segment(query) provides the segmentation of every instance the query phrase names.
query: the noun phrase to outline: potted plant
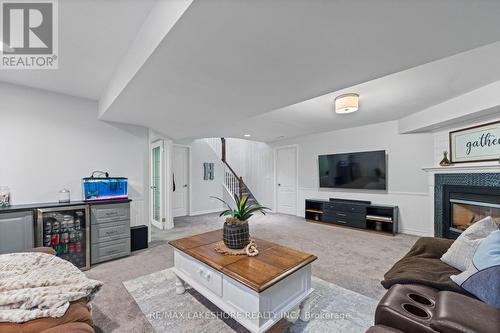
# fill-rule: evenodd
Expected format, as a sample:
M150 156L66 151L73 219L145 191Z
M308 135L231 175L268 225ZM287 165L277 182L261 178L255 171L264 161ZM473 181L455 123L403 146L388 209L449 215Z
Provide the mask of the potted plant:
M223 229L223 241L226 246L231 249L241 249L248 245L250 242L248 219L253 216L255 212L259 212L265 215L265 211L270 209L257 203L248 203L248 196L239 196L234 193L234 200L235 208L233 208L225 201L216 197L211 197L220 201L226 205L228 209L221 212L219 216L228 216L225 221Z

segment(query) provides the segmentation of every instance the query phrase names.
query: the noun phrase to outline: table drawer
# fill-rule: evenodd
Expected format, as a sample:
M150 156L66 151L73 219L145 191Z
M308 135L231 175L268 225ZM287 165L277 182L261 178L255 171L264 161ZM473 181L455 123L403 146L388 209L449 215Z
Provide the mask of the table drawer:
M222 297L222 273L219 272L202 263L196 259L185 254L177 250L175 250L174 258L175 262L175 267L188 276L218 296Z
M93 205L91 208L91 218L92 224L96 224L112 222L126 220L130 220L130 203L122 203L120 204L98 205Z
M130 230L129 221L120 221L116 222L110 222L106 223L96 224L91 227L91 236L92 244L101 243L101 242L130 237Z
M96 244L92 244L91 249L91 263L94 264L101 262L126 256L130 254L130 238L122 238L124 239L114 240L110 241Z

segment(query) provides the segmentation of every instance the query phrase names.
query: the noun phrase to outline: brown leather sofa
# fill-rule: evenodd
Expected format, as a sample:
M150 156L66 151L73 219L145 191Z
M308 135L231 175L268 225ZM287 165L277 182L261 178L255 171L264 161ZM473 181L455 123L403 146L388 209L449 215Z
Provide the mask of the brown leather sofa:
M82 299L71 303L65 314L59 318L41 318L22 323L10 323L0 322L0 332L17 333L95 333L93 326L92 317L87 305L86 301ZM41 252L55 255L55 251L51 248L34 248L32 252Z
M500 309L486 304L463 290L450 279L450 275L458 273L458 271L442 262L440 258L454 241L435 238L424 237L418 240L409 252L388 271L382 284L390 290L383 296L377 307L375 317L375 326L370 328L367 332L374 333L394 332L417 333L433 333L437 332L448 333L500 333Z

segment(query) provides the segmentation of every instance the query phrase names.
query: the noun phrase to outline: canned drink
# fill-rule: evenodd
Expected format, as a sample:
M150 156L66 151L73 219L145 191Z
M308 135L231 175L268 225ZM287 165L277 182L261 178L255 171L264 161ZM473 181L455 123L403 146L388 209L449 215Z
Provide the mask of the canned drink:
M62 232L60 235L60 243L66 244L69 243L69 236L68 232Z
M51 244L51 242L52 238L50 232L49 234L45 234L44 236L43 245L46 246L50 246Z
M51 234L52 230L52 223L50 221L46 221L45 223L44 221L44 233L47 234Z
M80 253L81 251L81 242L77 242L73 245L75 246L75 251L76 253Z
M59 243L59 234L57 233L51 235L51 245L54 246L58 245Z
M76 242L76 233L78 232L74 231L70 231L69 235L70 243L72 243Z
M64 220L60 223L60 231L62 232L66 232L67 230L67 222L68 221Z
M60 227L60 223L58 221L54 221L52 224L52 233L56 234L59 233Z
M60 244L61 252L61 254L66 254L70 251L67 250L69 249L68 244Z
M76 218L78 219L74 220L74 229L77 230L81 229L81 223L80 219Z
M70 220L68 221L67 222L67 227L68 231L72 231L74 228L74 220Z
M75 252L75 244L73 243L69 243L68 249L70 254Z
M81 231L75 231L75 242L79 242L81 239Z

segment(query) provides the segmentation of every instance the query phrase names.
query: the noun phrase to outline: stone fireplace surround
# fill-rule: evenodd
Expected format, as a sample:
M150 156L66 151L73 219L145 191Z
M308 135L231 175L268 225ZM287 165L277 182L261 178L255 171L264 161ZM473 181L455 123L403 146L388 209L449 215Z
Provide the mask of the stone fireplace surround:
M447 234L443 225L443 218L447 207L444 207L444 190L447 185L474 187L480 189L498 189L500 195L500 173L479 173L452 173L448 174L444 173L439 173L435 174L434 185L434 235L437 237L446 237Z

